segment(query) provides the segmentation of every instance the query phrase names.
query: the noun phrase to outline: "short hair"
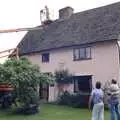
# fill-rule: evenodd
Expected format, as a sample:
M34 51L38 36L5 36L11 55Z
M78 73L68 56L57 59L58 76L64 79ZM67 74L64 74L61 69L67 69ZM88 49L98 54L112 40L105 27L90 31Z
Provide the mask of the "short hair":
M117 81L114 79L112 79L112 84L117 84Z
M97 81L99 82L96 82L96 88L99 89L101 88L101 82Z

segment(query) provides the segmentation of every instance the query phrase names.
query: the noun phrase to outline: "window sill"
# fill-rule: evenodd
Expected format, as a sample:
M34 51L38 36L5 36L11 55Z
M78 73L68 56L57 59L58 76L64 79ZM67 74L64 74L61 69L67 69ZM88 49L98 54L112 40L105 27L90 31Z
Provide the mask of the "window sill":
M93 58L86 58L84 59L73 59L73 61L82 61L87 60L91 60Z
M50 62L41 62L46 64Z
M86 92L74 91L74 94L78 94L85 95L90 95L91 93L92 92L84 91Z

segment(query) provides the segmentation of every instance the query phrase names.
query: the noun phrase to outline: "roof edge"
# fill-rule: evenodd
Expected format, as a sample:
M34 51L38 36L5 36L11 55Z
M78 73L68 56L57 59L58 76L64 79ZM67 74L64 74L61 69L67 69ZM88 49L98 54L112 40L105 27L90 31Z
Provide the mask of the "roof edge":
M117 39L110 39L112 40L103 41L105 40L101 41L95 42L83 44L76 45L72 45L59 47L47 49L37 51L33 51L21 54L19 54L20 56L33 54L41 52L43 52L47 51L60 49L72 47L82 46L87 45L85 46L90 45L92 45L93 44L105 42L118 41Z

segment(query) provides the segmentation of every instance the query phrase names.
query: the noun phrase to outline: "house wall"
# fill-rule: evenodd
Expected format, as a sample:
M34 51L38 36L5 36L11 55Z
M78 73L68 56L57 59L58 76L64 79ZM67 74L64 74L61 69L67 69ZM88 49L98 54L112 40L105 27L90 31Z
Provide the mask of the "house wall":
M97 43L92 45L92 59L89 60L73 61L73 49L71 48L65 48L57 50L54 50L48 51L50 54L50 62L48 63L42 63L41 60L41 55L42 53L31 55L29 55L27 56L30 61L33 61L31 62L40 66L42 72L50 72L54 73L55 70L58 69L65 67L63 68L68 68L70 72L74 74L76 76L88 75L92 75L92 83L94 87L96 81L101 81L103 85L104 85L106 81L110 80L113 78L118 80L119 82L119 62L118 47L115 41L113 43L113 41L111 42L105 42ZM50 98L50 100L54 100L57 95L58 91L56 85L54 88L50 88L49 94L55 98ZM73 85L71 85L72 87L73 89Z

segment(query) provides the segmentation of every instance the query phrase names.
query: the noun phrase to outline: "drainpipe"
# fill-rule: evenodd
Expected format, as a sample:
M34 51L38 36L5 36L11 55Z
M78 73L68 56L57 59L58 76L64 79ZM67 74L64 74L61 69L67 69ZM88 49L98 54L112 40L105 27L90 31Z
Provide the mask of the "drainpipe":
M120 81L120 42L118 38L117 43L117 45L119 58L119 83ZM119 35L119 37L120 37L120 36Z

